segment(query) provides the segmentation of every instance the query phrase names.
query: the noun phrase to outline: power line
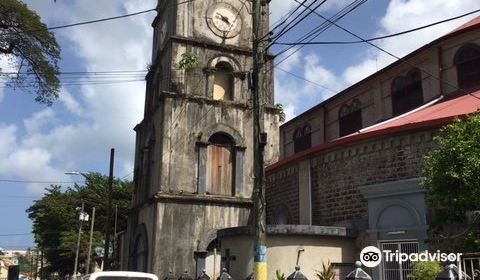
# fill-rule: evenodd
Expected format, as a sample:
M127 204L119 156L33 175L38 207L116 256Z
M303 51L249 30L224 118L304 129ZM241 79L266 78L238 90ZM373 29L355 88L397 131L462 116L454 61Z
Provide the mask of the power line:
M9 236L23 236L28 235L32 235L35 233L10 233L6 234L0 234L0 236L4 236L2 237Z
M146 70L119 70L97 71L67 71L59 72L59 75L95 75L116 74L125 74L146 73L149 71L145 69ZM31 72L0 72L0 75L35 75L35 73Z
M63 25L51 27L47 28L47 30L54 30L66 28L83 25L102 22L107 21L124 18L138 15L154 11L157 9L153 8L155 9L150 9L133 13L117 16L105 18L94 20L87 21L70 24Z
M409 62L404 59L399 57L388 51L372 43L367 41L360 36L345 28L331 21L315 11L313 11L316 15L323 19L328 21L332 24L351 35L377 49L395 58L402 63L405 63L413 67L417 68L422 72L433 78L438 81L443 83L456 89L466 94L468 94L477 99L480 99L480 97L475 96L471 93L464 90L432 74L420 67ZM300 3L299 0L294 0L295 2Z
M9 198L7 199L16 198L25 199L29 199L40 198L36 196L28 196L12 195L2 195L1 194L0 199Z
M50 27L47 28L47 30L54 30L73 27L78 26L96 23L113 20L134 16L154 11L156 11L156 7L151 9L145 10L137 12L116 16L104 18L93 20L74 23ZM181 2L177 3L167 6L167 8L169 7L176 6L187 3L192 2L197 0L188 0ZM11 32L1 33L0 35L9 35L23 33L25 33L21 31L16 31L18 32Z
M279 18L273 25L274 27L269 31L272 32L284 24L287 23L288 19L295 13L299 10L298 9L302 7L302 5L297 5L295 8L288 12L284 15ZM304 3L309 0L305 0L301 3ZM263 37L268 36L268 32L267 34Z
M81 182L85 183L87 181L48 181L30 180L23 180L5 179L0 179L0 182L15 183L29 183L48 184L52 184L73 183L77 183Z
M273 36L270 38L278 36L284 32L288 27L291 24L304 13L304 12L308 10L304 8L300 13L299 13L289 22L288 23L288 18L301 8L304 7L301 5L297 5L297 6L283 22L279 23L279 25L273 28L271 31L272 32L277 28L281 27L280 26L285 24L285 25L279 33L278 31L278 35ZM317 1L313 1L309 4L308 8L309 7L315 3ZM270 34L268 33L267 33L260 39L262 39ZM305 0L301 3L304 4L309 0Z
M325 0L322 1L312 9L310 8L313 4L317 2L317 0L314 0L310 5L306 6L305 5L305 10L309 10L309 12L292 25L290 26L289 27L290 23L281 30L278 35L274 36L274 40L273 43L286 34L292 29L298 25L323 4L327 1ZM293 23L296 19L296 18L300 16L303 12L296 16L292 21ZM303 6L304 6L304 2L303 2L299 4Z
M355 0L349 4L334 15L329 18L329 21L324 20L321 24L299 39L297 42L301 42L310 38L308 42L312 41L329 28L334 24L331 24L338 21L342 18L356 9L361 5L367 1L365 0ZM275 65L278 65L285 61L295 53L301 50L305 46L301 46L280 61L275 63ZM293 48L295 46L289 46L276 54L276 56L280 55ZM269 47L273 45L270 43Z
M275 63L273 67L268 70L266 71L272 71L273 68L274 67L292 76L302 80L310 83L319 87L331 91L329 92L337 93L337 91L319 83L309 80L304 77L295 74L285 70L277 66L290 57L295 53L299 51L304 46L302 46L297 49L284 58L280 61ZM331 17L330 16L330 20L337 21L360 6L362 4L366 1L364 0L355 0L349 4ZM329 24L325 21L297 40L299 41L304 40L314 35L316 35L309 40L312 40L317 37L323 32L333 25ZM294 47L295 46L289 46L276 54L276 56L280 55Z
M279 42L275 43L275 45L285 45L289 46L296 45L319 45L342 44L354 44L374 41L383 39L390 38L406 34L427 28L440 24L458 19L476 13L480 11L479 9L473 11L454 17L439 21L429 24L425 25L415 28L383 36L375 37L369 39L353 41L332 41L310 42L291 42L293 43Z
M281 68L277 66L275 66L275 68L285 73L292 75L292 76L307 82L311 83L329 91L333 93L336 93L339 92L321 84L317 83L313 81L308 80L301 76L288 71Z

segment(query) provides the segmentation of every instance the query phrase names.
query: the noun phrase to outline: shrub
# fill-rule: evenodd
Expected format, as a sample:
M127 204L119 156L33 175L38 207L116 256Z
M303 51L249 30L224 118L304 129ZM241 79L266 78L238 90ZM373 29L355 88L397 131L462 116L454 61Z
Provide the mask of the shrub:
M412 265L413 270L411 274L407 275L409 279L422 280L434 280L438 274L442 271L442 268L438 262L432 261L421 261L417 262L413 262Z

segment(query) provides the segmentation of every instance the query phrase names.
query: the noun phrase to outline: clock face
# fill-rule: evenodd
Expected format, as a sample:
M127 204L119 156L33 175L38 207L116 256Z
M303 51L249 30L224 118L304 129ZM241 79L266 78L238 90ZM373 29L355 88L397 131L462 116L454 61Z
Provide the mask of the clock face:
M238 35L241 29L242 19L240 13L232 6L226 3L217 3L209 8L207 12L206 18L209 26L213 33L223 38L232 38Z

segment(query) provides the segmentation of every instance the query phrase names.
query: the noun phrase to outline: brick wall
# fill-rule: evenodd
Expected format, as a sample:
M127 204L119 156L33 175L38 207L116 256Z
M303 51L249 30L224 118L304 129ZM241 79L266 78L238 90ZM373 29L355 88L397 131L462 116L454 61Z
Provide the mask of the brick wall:
M433 131L428 130L397 135L383 136L331 150L326 150L310 159L311 168L312 204L312 224L317 225L338 225L357 218L365 217L367 213L367 204L357 189L359 186L416 177L420 177L422 155L433 147L432 137ZM273 209L282 203L287 203L292 212L298 217L298 160L287 166L267 173L267 216L271 217Z

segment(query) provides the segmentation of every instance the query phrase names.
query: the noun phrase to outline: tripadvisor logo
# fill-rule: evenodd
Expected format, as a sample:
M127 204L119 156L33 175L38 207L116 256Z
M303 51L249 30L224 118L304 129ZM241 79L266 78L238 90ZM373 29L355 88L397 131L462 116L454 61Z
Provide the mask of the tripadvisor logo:
M420 253L404 253L397 250L393 251L391 250L384 250L382 253L376 246L367 246L361 251L360 256L360 260L364 266L372 268L378 266L382 260L382 258L387 262L396 262L401 263L409 261L413 262L420 261L455 262L459 261L461 257L462 253L443 253L438 250L433 253L429 252L428 250Z
M360 256L360 260L363 265L370 268L375 267L379 265L382 259L382 255L380 250L377 247L373 246L367 246L361 251Z

